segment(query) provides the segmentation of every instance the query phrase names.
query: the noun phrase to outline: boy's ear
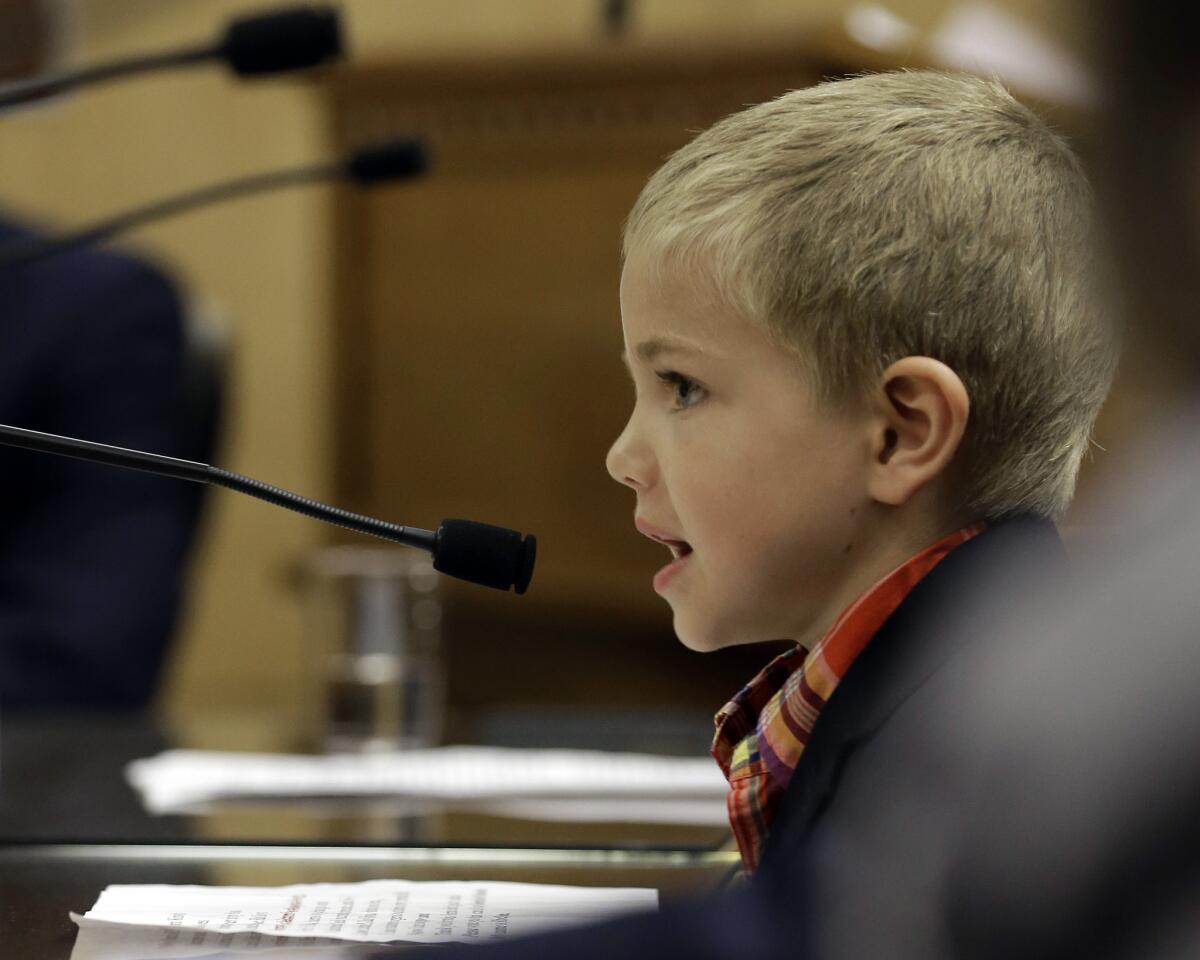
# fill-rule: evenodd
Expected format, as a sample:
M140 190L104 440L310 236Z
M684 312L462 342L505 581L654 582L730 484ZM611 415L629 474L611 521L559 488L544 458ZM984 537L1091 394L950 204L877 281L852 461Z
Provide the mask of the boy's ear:
M927 357L912 356L896 361L883 372L876 395L877 411L874 430L871 472L868 482L868 493L878 502L897 506L905 503L920 489L943 472L960 446L966 427L970 406L967 390L956 373L940 361Z

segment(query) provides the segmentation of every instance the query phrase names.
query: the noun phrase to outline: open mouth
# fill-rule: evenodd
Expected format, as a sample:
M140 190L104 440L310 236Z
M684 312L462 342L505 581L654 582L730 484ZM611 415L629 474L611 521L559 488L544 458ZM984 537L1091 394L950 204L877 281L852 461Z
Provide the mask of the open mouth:
M678 562L691 555L693 551L692 547L687 541L671 536L671 532L657 527L650 523L640 516L635 516L635 527L646 537L664 545L670 550L672 557L672 568Z
M664 540L659 540L669 548L674 559L678 560L688 555L693 551L691 547L686 541Z
M667 532L653 526L639 517L635 517L635 527L646 537L668 547L672 553L674 559L679 559L690 554L693 550L689 543L683 540L669 536Z
M646 535L668 547L672 556L671 562L657 572L653 580L653 585L657 593L663 594L669 586L682 572L687 563L687 559L693 552L692 547L685 541L665 537L653 534Z

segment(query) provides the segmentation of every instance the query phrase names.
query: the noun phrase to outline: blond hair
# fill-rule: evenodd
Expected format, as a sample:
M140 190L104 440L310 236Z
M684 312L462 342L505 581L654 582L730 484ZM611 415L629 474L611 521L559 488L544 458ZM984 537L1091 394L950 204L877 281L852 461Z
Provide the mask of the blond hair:
M1055 517L1068 505L1093 423L1114 374L1115 342L1111 325L1097 314L1093 201L1082 167L1066 143L995 81L916 70L868 75L799 90L725 118L669 158L643 189L625 225L624 254L705 270L725 302L764 327L807 366L821 400L841 404L862 396L891 362L908 355L932 356L954 369L968 389L972 414L955 466L964 483L961 506L977 517L997 518L1022 512Z

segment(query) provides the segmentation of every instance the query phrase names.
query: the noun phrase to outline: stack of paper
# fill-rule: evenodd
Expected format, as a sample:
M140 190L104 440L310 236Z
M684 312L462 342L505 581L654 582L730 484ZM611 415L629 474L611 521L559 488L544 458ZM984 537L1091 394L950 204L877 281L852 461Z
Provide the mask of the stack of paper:
M725 800L728 784L711 758L686 758L570 750L524 750L478 747L448 747L377 754L351 754L311 756L173 750L129 765L126 776L141 793L147 809L155 813L184 812L218 799L301 797L383 797L465 802L499 813L548 819L671 822L720 826L726 822Z
M273 888L137 885L109 886L85 916L72 915L80 930L71 960L138 960L264 953L273 960L283 955L310 955L319 947L322 958L354 954L348 944L468 942L486 943L657 908L657 892L653 889L572 887L516 883L440 882L418 883L388 880L349 884L313 884Z

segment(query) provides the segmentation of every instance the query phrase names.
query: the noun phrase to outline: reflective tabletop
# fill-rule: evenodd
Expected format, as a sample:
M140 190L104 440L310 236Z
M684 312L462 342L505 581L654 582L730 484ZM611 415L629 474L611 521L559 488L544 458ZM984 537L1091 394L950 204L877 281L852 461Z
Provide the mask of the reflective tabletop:
M25 960L68 960L76 934L68 913L84 913L107 885L120 883L211 884L249 886L384 879L513 881L594 886L649 887L659 889L661 902L710 891L727 882L737 867L737 855L724 851L575 849L559 848L214 845L138 844L30 844L0 846L0 939L4 957Z
M68 913L89 910L106 885L127 883L265 885L381 879L506 881L657 888L663 901L720 887L737 873L737 854L722 848L729 835L725 828L653 824L550 822L425 805L418 811L390 802L335 801L222 804L188 816L151 816L124 778L125 764L178 744L142 715L77 715L52 713L0 719L0 956L36 960L68 960L76 934ZM236 738L254 749L269 749L270 737L248 730Z
M397 799L246 800L217 802L185 815L150 815L125 779L125 765L173 746L226 749L231 745L259 751L286 749L285 737L265 724L231 723L229 729L169 736L142 714L77 714L53 712L0 716L0 841L200 842L341 843L514 846L577 845L636 849L640 847L714 849L729 839L726 825L560 821L544 819L536 810L524 817L518 808L506 810L504 816L443 802L404 802Z

